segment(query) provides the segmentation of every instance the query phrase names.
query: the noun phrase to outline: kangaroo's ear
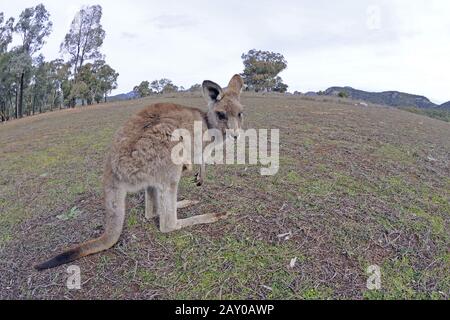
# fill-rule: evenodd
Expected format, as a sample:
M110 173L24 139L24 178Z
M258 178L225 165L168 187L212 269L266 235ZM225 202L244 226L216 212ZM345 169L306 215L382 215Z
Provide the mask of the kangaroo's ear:
M236 95L238 97L239 97L241 93L244 86L244 82L241 76L237 74L233 76L229 83L227 90L229 92Z
M220 101L223 97L223 93L222 89L218 84L208 80L204 81L202 86L203 88L203 95L206 100L208 104L213 103Z

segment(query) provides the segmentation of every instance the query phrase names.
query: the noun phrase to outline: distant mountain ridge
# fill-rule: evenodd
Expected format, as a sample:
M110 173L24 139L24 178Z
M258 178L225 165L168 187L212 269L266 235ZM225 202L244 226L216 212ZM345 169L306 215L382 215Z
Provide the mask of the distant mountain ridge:
M439 106L441 107L439 108L448 109L450 110L450 101L445 103Z
M397 107L407 107L411 106L423 109L434 108L441 107L431 102L427 97L395 91L375 92L369 92L356 89L349 87L331 87L324 92L325 95L332 96L338 96L343 94L347 97L352 99L361 100L372 103Z
M114 96L108 97L108 101L116 101L131 100L137 98L138 98L138 96L136 92L132 91L129 91L131 92L119 94Z
M438 105L432 102L426 97L397 91L371 92L355 89L351 87L343 87L335 86L329 88L323 92L309 92L304 95L309 96L325 95L330 96L339 96L343 94L347 97L352 99L365 101L371 103L397 107L416 107L422 109L428 109L432 108L441 109L446 109L450 110L450 101L440 105ZM130 92L116 95L108 98L108 101L115 101L130 100L138 98L137 92L131 91Z

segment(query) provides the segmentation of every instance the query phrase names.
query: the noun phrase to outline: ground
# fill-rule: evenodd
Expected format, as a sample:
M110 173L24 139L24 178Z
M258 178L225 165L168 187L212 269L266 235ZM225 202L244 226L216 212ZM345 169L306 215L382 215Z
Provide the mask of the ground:
M108 251L75 262L81 269L81 290L67 290L67 265L43 272L35 271L32 266L73 245L101 234L104 213L101 180L104 157L114 133L127 118L145 106L158 101L172 102L201 107L205 104L200 96L184 94L108 104L54 112L11 122L0 127L0 297L8 299L249 299L448 299L450 290L449 218L450 208L450 123L392 108L356 106L347 100L270 95L244 95L242 99L246 109L246 127L254 128L280 129L280 170L276 176L261 176L259 165L209 166L207 179L202 187L195 186L192 172L183 177L179 198L201 201L199 205L180 211L181 217L205 213L230 213L228 220L209 225L192 227L169 234L159 233L156 221L144 221L143 193L128 196L125 228L119 243ZM381 267L381 290L371 290L366 288L367 269L371 264ZM291 268L290 263L295 257L297 262Z

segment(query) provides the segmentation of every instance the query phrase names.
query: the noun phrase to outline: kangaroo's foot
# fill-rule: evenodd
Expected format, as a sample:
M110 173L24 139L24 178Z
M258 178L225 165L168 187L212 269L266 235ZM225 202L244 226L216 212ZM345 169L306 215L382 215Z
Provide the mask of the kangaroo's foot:
M199 201L184 200L182 201L178 201L177 204L177 209L181 209L189 207L195 205L199 203Z
M195 225L202 224L207 224L217 222L217 221L226 219L229 215L228 213L221 213L217 214L207 214L196 216L191 217L189 218L178 220L179 226L182 228Z
M177 219L175 222L168 225L165 224L160 227L161 232L167 233L179 230L186 227L202 224L208 224L216 222L220 220L226 219L229 215L228 213L224 213L220 214L206 214L192 217L184 219Z

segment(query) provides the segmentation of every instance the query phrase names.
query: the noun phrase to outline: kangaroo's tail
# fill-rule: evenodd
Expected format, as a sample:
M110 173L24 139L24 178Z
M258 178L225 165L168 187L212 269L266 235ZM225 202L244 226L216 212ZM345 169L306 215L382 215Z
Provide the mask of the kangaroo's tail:
M105 193L106 211L105 232L101 237L81 244L60 254L45 262L35 266L35 269L42 270L53 268L73 261L83 257L97 253L109 249L116 244L122 232L125 213L125 203L126 191L112 179L111 175L105 182Z

